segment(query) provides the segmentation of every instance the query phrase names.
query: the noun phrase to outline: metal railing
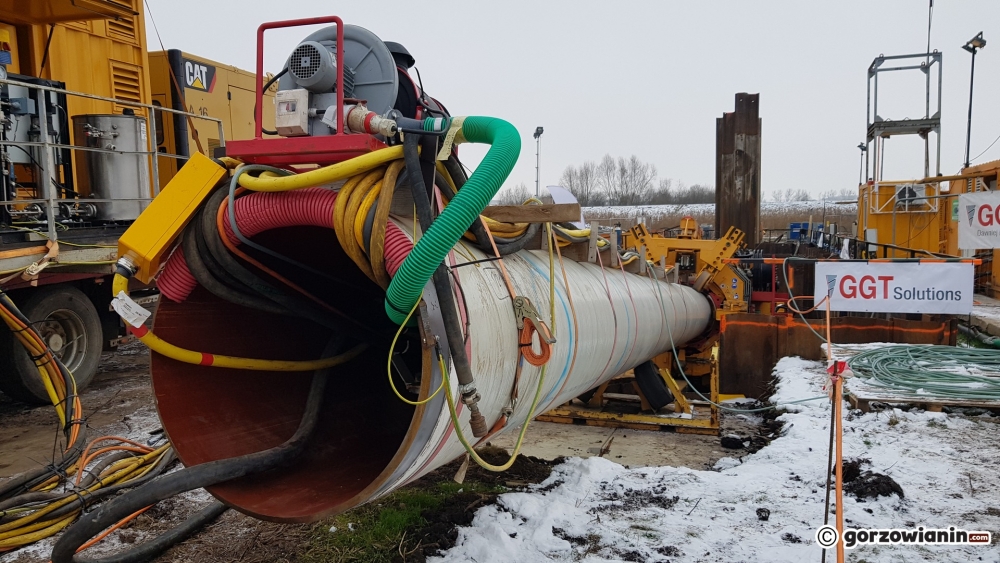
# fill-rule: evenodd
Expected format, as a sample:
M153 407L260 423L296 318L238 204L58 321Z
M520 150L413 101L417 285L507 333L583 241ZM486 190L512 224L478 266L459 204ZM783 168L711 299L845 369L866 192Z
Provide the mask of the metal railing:
M186 160L190 155L160 152L158 148L157 115L171 114L215 123L218 130L220 148L225 146L224 125L220 119L156 105L130 101L67 90L60 88L8 79L0 79L0 84L19 87L37 91L34 117L38 118L38 141L0 140L0 145L22 147L38 170L34 199L19 199L15 191L10 201L0 201L0 208L34 204L41 205L46 218L48 239L57 241L57 206L70 204L102 204L135 201L148 204L160 191L159 158ZM111 103L116 105L145 110L145 116L139 116L146 122L145 150L123 150L64 144L50 141L49 102L51 92L67 96ZM56 150L105 153L120 155L145 155L150 161L150 183L148 187L152 197L106 199L86 197L67 198L58 196L58 188L66 189L58 181L57 165L53 157ZM41 158L36 160L28 150L31 146L40 148ZM55 106L65 112L68 127L73 127L67 109Z

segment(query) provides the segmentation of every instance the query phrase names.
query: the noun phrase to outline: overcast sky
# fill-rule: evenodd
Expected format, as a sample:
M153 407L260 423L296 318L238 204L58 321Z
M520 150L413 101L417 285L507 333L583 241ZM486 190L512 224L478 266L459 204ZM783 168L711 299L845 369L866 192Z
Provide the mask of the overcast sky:
M454 115L489 115L512 121L522 134L522 154L508 184L524 182L533 188L535 177L534 127L543 125L541 185L556 184L566 166L610 155L635 155L655 165L660 176L686 183L714 184L715 117L733 109L735 92L759 93L763 129L762 186L766 196L777 190L804 188L813 193L857 187L860 143L865 138L866 68L878 54L924 53L927 39L927 0L747 1L504 1L364 2L229 0L147 0L165 46L250 70L254 68L256 27L262 22L333 14L373 32L383 40L402 42L416 59L427 92L442 101ZM964 159L970 55L960 47L980 30L990 43L977 57L971 156L982 152L1000 133L1000 1L936 0L930 46L944 53L942 173L957 173ZM923 77L918 70L880 82L880 113L885 119L923 116ZM918 178L923 172L922 142L895 138L887 143L886 179ZM268 31L266 50L266 70L279 71L289 53L309 29ZM473 168L486 150L465 145L462 159ZM1000 141L977 161L1000 158ZM160 49L154 30L148 25L150 50Z

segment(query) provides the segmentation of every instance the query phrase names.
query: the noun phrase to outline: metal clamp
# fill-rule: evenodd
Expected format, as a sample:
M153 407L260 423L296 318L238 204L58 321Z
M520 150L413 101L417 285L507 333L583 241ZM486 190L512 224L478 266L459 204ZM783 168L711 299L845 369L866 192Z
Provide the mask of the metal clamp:
M541 338L549 344L555 343L555 339L551 336L551 332L546 324L542 319L536 309L528 298L523 296L516 296L513 301L513 305L516 323L519 330L524 328L524 319L530 319L535 326L544 329L538 331Z

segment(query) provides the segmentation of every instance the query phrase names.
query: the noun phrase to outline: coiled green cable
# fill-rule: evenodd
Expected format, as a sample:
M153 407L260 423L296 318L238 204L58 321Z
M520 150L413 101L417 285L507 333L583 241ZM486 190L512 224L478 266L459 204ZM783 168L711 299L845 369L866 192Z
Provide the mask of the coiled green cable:
M988 400L1000 400L1000 350L961 348L946 346L918 346L901 345L889 346L862 352L848 360L848 364L857 376L870 385L890 389L904 396Z

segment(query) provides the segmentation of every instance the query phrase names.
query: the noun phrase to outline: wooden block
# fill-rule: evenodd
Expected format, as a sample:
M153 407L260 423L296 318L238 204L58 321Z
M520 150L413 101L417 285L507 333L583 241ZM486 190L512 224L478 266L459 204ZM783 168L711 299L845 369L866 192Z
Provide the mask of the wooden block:
M589 244L587 261L591 263L597 263L597 254L599 251L598 245L599 233L599 223L593 220L590 224L591 234Z
M577 203L567 203L565 204L519 205L507 206L490 206L485 208L481 214L497 221L512 223L527 222L531 223L542 222L575 222L581 219L581 206Z
M579 243L573 243L566 247L561 248L562 256L566 259L578 262L587 262L588 260L589 246L590 248L589 242L583 242Z

